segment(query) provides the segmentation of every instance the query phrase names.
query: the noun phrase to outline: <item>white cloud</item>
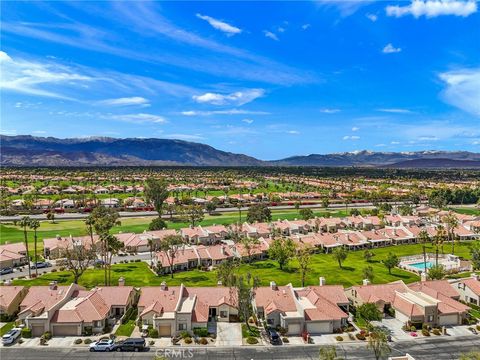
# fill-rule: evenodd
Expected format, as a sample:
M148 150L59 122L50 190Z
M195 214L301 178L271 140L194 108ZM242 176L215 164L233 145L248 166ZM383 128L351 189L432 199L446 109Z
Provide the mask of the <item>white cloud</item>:
M0 51L0 63L2 68L0 80L0 88L10 91L32 95L68 99L72 99L59 90L59 86L71 86L81 82L84 83L94 80L92 78L75 72L68 67L53 63L40 63L20 59L16 60L12 59L7 53Z
M40 130L35 130L37 131L32 131L33 134L46 134L46 131Z
M17 135L17 131L14 129L0 129L0 134L3 135L12 136Z
M222 115L267 115L271 114L269 112L259 111L255 111L235 109L230 109L226 110L222 110L204 111L198 111L194 110L182 111L181 114L185 116L199 116Z
M170 139L176 139L189 141L196 140L202 140L205 138L199 134L189 134L175 133L173 134L167 134L162 137Z
M385 147L386 145L387 144L379 143L381 144L376 144L375 147Z
M240 106L250 102L258 98L263 96L265 94L265 90L261 89L249 89L244 91L240 91L229 94L210 93L210 92L200 95L194 95L193 98L196 102L201 103L207 103L215 105L227 105Z
M436 141L441 140L438 137L434 136L422 136L418 137L418 140L423 141Z
M320 109L320 112L328 114L332 114L337 113L341 111L340 109L330 108L323 108L325 109Z
M232 36L236 34L240 34L242 31L240 28L236 27L225 22L211 17L210 16L202 15L197 13L196 16L201 19L206 21L214 28L225 33L230 36Z
M255 120L249 119L244 119L241 121L248 124L252 124L254 121Z
M412 0L411 4L407 6L390 5L386 7L386 12L388 16L401 17L407 15L411 15L417 18L424 16L428 18L431 18L443 15L450 15L466 17L476 12L477 10L477 2L474 0L469 0L465 1L461 0Z
M167 121L164 117L152 114L143 113L140 113L136 114L123 114L121 115L111 114L104 116L109 119L134 123L166 123Z
M361 138L358 136L349 136L347 135L343 137L343 140L357 140Z
M150 100L144 99L146 98L135 96L137 97L128 97L109 99L104 100L97 102L99 105L114 106L127 106L136 105L144 107L150 106L149 101Z
M358 131L359 129L360 131L360 128L355 126L354 127L353 126L351 130L354 132Z
M277 30L278 32L283 33L285 32L285 28L281 27L280 26Z
M296 130L291 130L286 132L289 134L296 135L300 134L300 132Z
M278 39L277 35L270 31L265 30L264 33L264 34L266 37L276 41L279 41L279 37Z
M366 17L373 22L376 22L378 18L378 16L374 14L366 14Z
M391 141L392 146L393 145L397 145L401 143L398 141Z
M389 54L392 53L398 53L402 51L402 49L400 48L396 48L390 43L383 48L382 52L385 53Z
M309 29L311 26L311 24L307 24L309 23L302 25L302 29L305 30Z
M466 112L479 116L480 116L480 68L475 69L464 69L442 73L439 76L441 80L445 83L446 87L442 94L442 95L446 102L461 109Z
M381 109L376 109L376 111L390 113L408 114L412 113L412 111L407 109L397 108L379 108Z

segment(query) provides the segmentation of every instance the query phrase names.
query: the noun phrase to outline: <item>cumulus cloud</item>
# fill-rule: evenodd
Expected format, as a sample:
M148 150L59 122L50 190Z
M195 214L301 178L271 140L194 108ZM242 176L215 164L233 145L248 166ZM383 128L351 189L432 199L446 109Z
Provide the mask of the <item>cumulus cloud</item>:
M347 135L343 137L343 140L357 140L361 138L358 136L351 136Z
M99 105L114 106L136 106L134 105L146 107L150 105L148 100L142 97L125 97L123 98L119 98L109 99L103 100L98 102Z
M110 114L104 117L109 119L133 123L165 123L168 121L164 117L157 115L145 113L139 113L137 114L119 114L121 115L114 114Z
M214 18L209 16L203 15L197 13L196 16L201 19L206 21L214 28L225 33L230 36L237 35L235 34L239 34L243 31L240 28L236 27L225 22Z
M416 18L423 16L430 18L445 15L450 15L466 17L476 12L477 10L477 2L474 0L469 0L465 1L461 0L412 0L411 4L405 6L391 5L386 7L386 12L388 16L400 17L408 15L412 15Z
M270 31L265 30L264 33L264 34L266 37L276 41L279 41L279 39L276 34Z
M340 109L330 108L323 108L325 109L320 109L320 112L328 114L332 114L337 113L341 111Z
M264 95L265 90L261 89L247 89L249 90L235 92L230 94L226 94L214 93L209 92L201 95L194 95L193 98L196 102L201 103L206 103L214 105L227 105L240 106L250 102Z
M353 126L351 130L354 132L358 131L359 129L360 131L360 128L355 126L354 127Z
M374 14L366 14L366 17L373 22L376 22L378 18L378 16Z
M254 121L255 120L249 119L244 119L241 121L248 124L252 124Z
M302 25L302 30L306 30L310 28L311 26L311 25L307 23L307 24Z
M444 83L446 87L442 94L442 95L446 102L461 109L466 112L479 116L480 116L480 68L475 69L464 69L442 73L438 76Z
M382 52L387 54L394 53L398 53L402 51L402 50L403 49L394 47L391 43L389 43L383 48Z

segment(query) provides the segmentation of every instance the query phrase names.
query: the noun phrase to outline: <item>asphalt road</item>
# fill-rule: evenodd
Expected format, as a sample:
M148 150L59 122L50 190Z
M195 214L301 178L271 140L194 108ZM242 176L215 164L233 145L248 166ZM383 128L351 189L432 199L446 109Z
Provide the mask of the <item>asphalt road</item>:
M313 345L309 346L250 347L222 348L188 348L184 347L168 348L169 354L166 349L161 349L156 352L168 359L223 360L233 359L240 360L273 360L288 359L309 360L318 359L318 355L320 346ZM480 336L466 336L464 337L418 339L393 343L391 344L392 350L391 356L403 355L407 352L418 360L454 360L459 359L460 354L474 350L480 350ZM152 349L148 352L138 353L90 353L87 349L73 348L26 348L16 347L10 348L0 348L0 359L5 360L15 360L20 359L24 360L107 359L128 359L132 358L145 359L154 359L156 351ZM354 343L354 344L337 345L337 355L347 359L375 359L372 352L366 349L366 344Z

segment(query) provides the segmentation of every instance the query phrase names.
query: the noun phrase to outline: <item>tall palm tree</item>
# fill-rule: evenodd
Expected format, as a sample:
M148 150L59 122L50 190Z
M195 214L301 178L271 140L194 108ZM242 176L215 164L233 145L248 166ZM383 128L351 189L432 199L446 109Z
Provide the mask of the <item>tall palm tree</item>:
M29 277L31 277L31 271L30 260L28 244L27 229L27 227L29 227L31 219L27 216L23 216L19 223L19 226L23 228L24 236L24 240L26 251L27 262L28 268Z
M433 242L435 246L436 256L436 265L438 268L438 254L440 246L443 250L443 246L445 239L447 236L445 229L443 225L438 225L436 229L436 234L434 237Z
M419 234L418 236L418 240L422 245L423 252L424 266L424 270L425 274L427 273L426 254L426 244L430 242L430 238L428 233L426 230L422 230Z
M449 240L450 241L452 242L452 254L454 254L455 246L455 229L458 225L458 220L456 216L451 212L450 212L442 219L445 224L446 224L447 228L447 232Z
M37 247L37 230L40 226L40 222L39 221L35 219L31 219L29 222L29 227L34 230L34 255L35 269L35 273L38 277L38 270L36 264L38 262Z

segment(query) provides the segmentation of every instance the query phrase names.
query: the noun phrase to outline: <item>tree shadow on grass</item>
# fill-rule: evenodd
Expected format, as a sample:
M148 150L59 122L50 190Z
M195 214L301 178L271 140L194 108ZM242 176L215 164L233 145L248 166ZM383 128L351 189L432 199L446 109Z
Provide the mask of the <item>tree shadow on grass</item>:
M391 275L402 279L409 279L412 278L408 275L401 274L394 272L392 272Z
M355 271L355 268L347 266L342 266L342 270L351 271Z
M131 272L137 268L128 268L126 269L112 269L112 272L117 273L122 273Z
M257 269L261 269L274 268L276 267L276 265L272 263L250 263L249 265L253 268Z
M209 277L201 275L198 276L186 277L183 279L186 280L193 282L198 282L209 281L210 279Z

